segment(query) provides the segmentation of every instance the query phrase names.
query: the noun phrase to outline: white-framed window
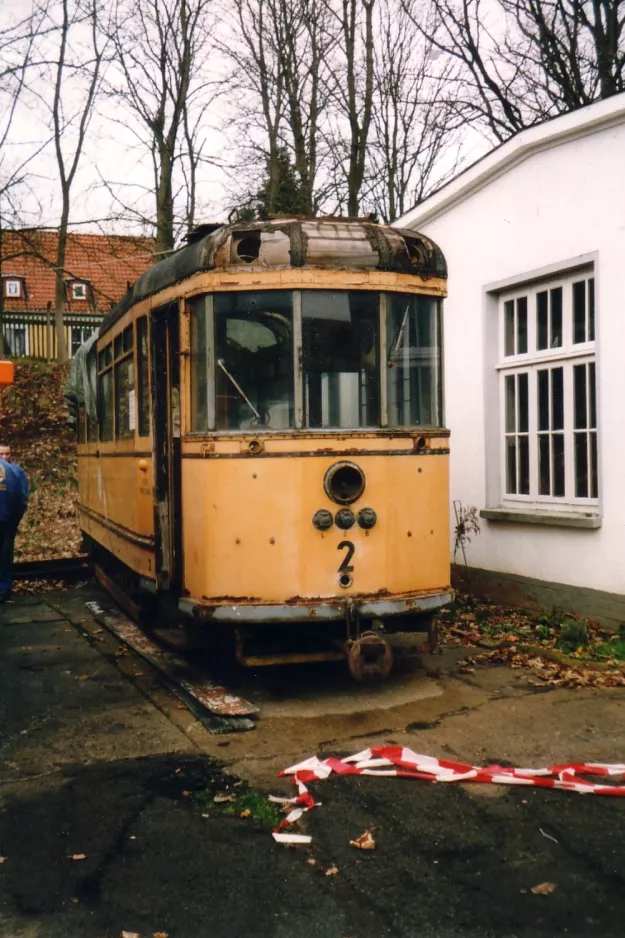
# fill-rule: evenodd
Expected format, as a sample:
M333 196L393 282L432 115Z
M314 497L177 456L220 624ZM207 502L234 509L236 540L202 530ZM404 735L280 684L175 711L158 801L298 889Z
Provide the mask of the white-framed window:
M590 268L499 294L499 360L501 489L502 505L516 508L529 507L569 510L576 507L597 506L599 495L595 342L595 285L593 273Z
M20 279L6 278L4 282L4 296L10 298L22 298L22 283Z
M87 284L84 282L72 282L71 286L72 292L72 299L79 300L87 300Z
M78 325L72 325L71 330L71 357L73 358L79 348L96 330L94 326Z
M27 326L23 323L5 322L3 326L3 330L5 353L13 357L23 357L29 355L29 338Z

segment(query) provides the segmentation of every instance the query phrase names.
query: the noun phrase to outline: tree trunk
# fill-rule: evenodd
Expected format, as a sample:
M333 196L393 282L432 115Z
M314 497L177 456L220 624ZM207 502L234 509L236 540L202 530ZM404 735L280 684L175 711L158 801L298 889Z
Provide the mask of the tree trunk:
M58 361L62 363L68 362L69 358L65 334L64 321L65 289L65 265L68 234L69 204L65 197L64 202L58 236L55 284L55 327L57 342L57 353Z

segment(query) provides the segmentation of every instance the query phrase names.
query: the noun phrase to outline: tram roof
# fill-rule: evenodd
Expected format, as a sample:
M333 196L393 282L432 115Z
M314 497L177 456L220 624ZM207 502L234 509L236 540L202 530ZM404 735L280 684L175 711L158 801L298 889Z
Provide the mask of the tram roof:
M330 216L304 219L287 217L255 222L242 222L221 226L201 225L190 235L188 244L148 269L131 287L101 323L99 334L103 335L122 315L136 303L202 271L229 270L233 272L296 268L317 268L341 270L382 270L412 274L426 279L432 277L447 278L445 258L437 245L424 235L411 231L378 224L366 219L349 219Z

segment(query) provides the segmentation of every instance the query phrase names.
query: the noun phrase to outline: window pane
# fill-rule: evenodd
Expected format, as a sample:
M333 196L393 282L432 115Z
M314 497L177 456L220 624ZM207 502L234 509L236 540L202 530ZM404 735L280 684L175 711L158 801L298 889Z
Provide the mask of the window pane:
M304 400L304 425L310 427L354 427L379 426L378 308L380 296L376 293L313 291L303 291L302 296L302 321ZM403 297L400 341L396 352L390 347L389 355L396 354L397 360L389 378L389 395L394 392L389 409L389 423L409 423L415 404L423 408L421 416L428 418L433 404L432 395L433 370L425 355L421 372L414 369L412 341L420 341L429 347L433 325L415 310L412 297ZM389 331L394 320L393 300L389 304Z
M595 363L591 362L588 366L589 401L589 421L588 426L595 429L597 425L596 402Z
M123 338L121 334L120 334L114 338L114 357L117 358L123 353Z
M530 491L529 468L529 438L526 436L521 436L518 438L519 456L519 493L529 495Z
M597 433L590 433L590 460L591 464L590 479L590 497L594 498L598 498L598 467L597 444Z
M551 335L550 348L562 346L563 342L562 290L562 286L550 290L551 306Z
M517 354L527 353L528 349L527 312L527 297L522 297L517 300Z
M528 432L529 415L528 394L528 373L522 373L517 376L518 386L518 431L522 433Z
M552 386L552 419L551 428L555 430L562 430L564 427L564 403L563 380L563 368L555 368L551 370Z
M548 348L548 293L545 291L537 294L536 300L537 302L537 348L539 350Z
M134 381L134 364L132 355L118 363L115 367L115 433L117 438L125 438L133 436L136 424L136 407Z
M581 343L586 341L586 281L580 281L573 284L573 343Z
M575 366L573 370L574 376L574 425L575 429L584 429L588 426L587 415L587 391L586 382L587 368L585 364L583 365Z
M293 425L293 355L292 332L292 295L290 291L259 291L244 293L218 294L214 296L216 366L216 425L218 429L243 429L261 427L269 429L285 429Z
M588 282L588 341L595 341L595 282L594 278L590 278Z
M515 336L514 323L514 300L505 301L505 348L504 353L506 356L513 355L515 351L514 334Z
M543 495L547 495L551 494L550 476L550 443L548 434L543 434L538 437L539 447L539 494Z
M112 370L110 370L99 376L99 406L100 440L105 441L113 440L113 399Z
M191 331L190 338L191 349L190 362L191 384L191 430L197 432L209 429L208 396L208 356L209 352L207 318L207 304L212 303L212 298L201 296L192 301L190 327Z
M123 351L126 352L132 350L133 346L133 326L131 325L125 329L123 333Z
M547 430L550 428L549 413L549 393L548 389L549 375L548 370L541 370L537 372L538 378L538 430Z
M139 436L149 436L150 429L149 424L150 407L149 394L149 366L147 317L143 316L137 320L137 352L138 430Z
M505 380L506 390L506 410L505 429L507 433L516 432L516 405L515 382L515 376L507 376Z
M508 437L506 440L506 464L507 468L506 477L506 492L509 494L516 494L517 490L516 481L516 441L515 437Z
M576 433L574 437L575 443L575 496L581 498L588 497L588 458L587 433Z
M564 444L564 434L552 434L553 458L553 495L559 497L563 497L565 493L565 476L564 455L565 451Z
M98 358L98 367L100 371L112 363L112 351L110 343L99 353Z
M440 308L439 300L422 296L408 296L404 294L388 294L387 299L387 362L388 418L390 426L442 426Z

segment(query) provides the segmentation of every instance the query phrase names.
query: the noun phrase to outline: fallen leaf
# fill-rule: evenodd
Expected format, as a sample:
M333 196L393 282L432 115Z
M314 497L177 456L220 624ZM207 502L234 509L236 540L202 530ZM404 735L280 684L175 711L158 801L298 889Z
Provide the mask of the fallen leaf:
M89 675L85 674L80 675L76 676L75 680L78 681L84 681L89 679Z
M236 796L232 794L218 794L214 797L213 801L218 804L223 803L232 802L236 801Z
M176 768L174 774L178 774L182 771L181 770L180 768Z
M251 813L250 809L245 809L240 815L241 818L245 818L249 817Z
M190 794L190 792L186 790L185 791L181 791L183 792L181 793L183 797L188 797Z
M168 933L160 931L158 932L153 933L153 938L168 938Z
M350 840L350 845L362 850L373 850L377 847L369 829L360 836L360 837L355 840Z
M4 863L7 858L3 856L0 856L0 864Z
M336 875L339 871L337 867L333 865L326 870L325 873L326 876L332 876Z
M79 903L79 899L77 898L73 898L71 899L72 903L77 904Z
M310 865L316 865L316 860L313 858L309 858L306 862Z
M531 893L539 895L548 895L554 892L558 888L558 884L551 882L543 882L531 888Z
M71 859L75 861L78 861L86 859L86 855L83 853L78 853L70 856L70 860Z
M204 818L208 818L209 816L209 814L205 813L204 812L201 816Z
M130 835L129 838L131 840L136 840L136 835Z
M130 932L123 930L122 930L121 934L121 938L141 938L140 934L135 932Z

